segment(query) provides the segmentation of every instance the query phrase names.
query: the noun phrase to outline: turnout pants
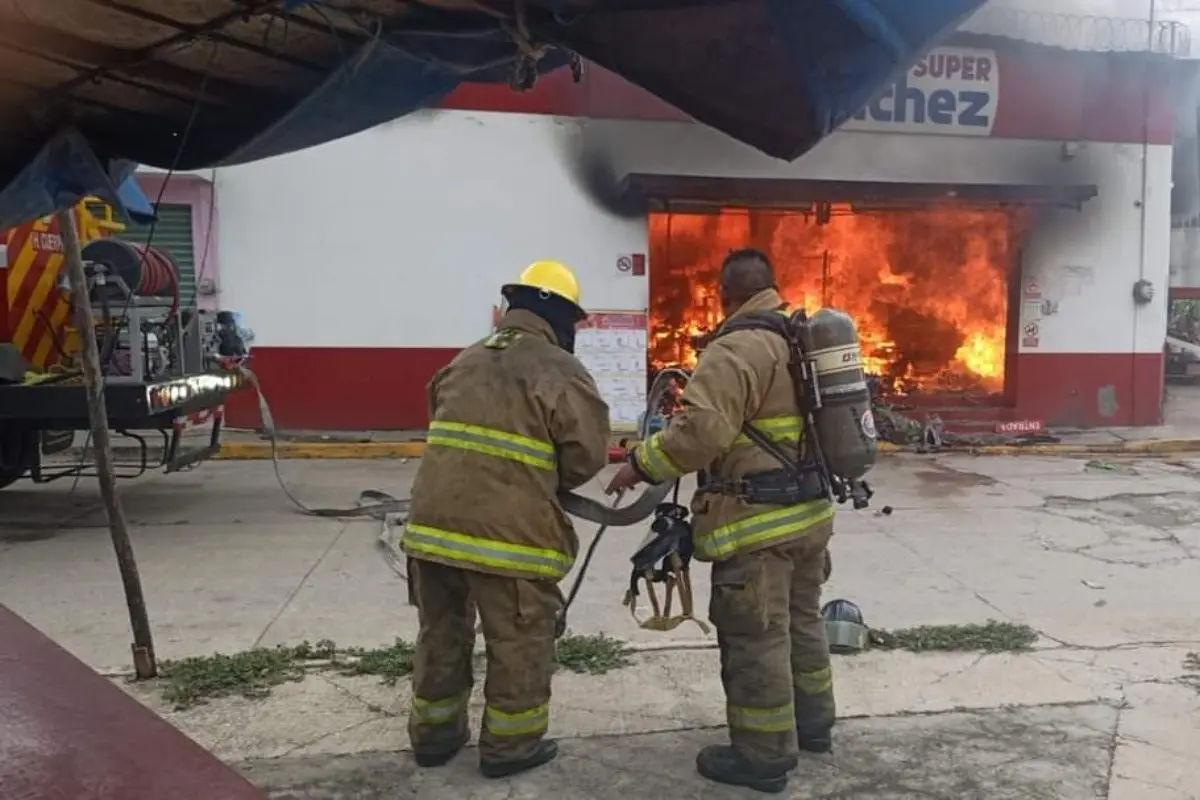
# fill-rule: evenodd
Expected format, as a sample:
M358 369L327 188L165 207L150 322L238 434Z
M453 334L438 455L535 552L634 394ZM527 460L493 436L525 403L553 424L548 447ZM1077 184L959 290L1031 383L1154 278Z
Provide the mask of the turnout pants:
M520 760L532 754L547 731L554 655L554 620L564 600L555 582L492 575L409 558L411 596L418 608L420 628L414 661L413 698L408 730L415 751L441 753L456 749L469 737L468 702L473 685L472 655L475 638L475 609L480 615L486 647L485 709L479 744L481 762Z
M713 563L710 618L717 630L721 661L721 676L727 699L727 717L732 747L753 763L772 766L793 764L798 754L797 734L824 735L833 723L835 712L829 649L820 607L821 586L827 577L827 546L832 533L832 521L814 528L796 540Z

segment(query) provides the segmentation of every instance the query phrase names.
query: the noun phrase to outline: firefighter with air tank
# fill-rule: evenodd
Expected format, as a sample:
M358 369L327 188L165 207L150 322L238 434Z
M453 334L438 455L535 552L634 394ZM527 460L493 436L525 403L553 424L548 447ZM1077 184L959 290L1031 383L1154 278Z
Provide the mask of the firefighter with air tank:
M699 773L716 782L782 792L800 751L828 752L835 715L829 645L818 601L828 573L834 497L865 507L870 491L861 480L875 460L875 432L853 322L838 311L788 314L766 255L743 249L725 258L720 287L726 320L709 341L667 427L638 443L607 489L611 494L644 482L661 485L698 471L689 554L713 564L710 618L717 628L731 744L704 748L696 759ZM576 324L584 318L575 276L558 262L537 262L502 290L509 307L498 330L457 357L429 383L431 422L425 454L414 484L403 547L410 560L411 596L419 610L420 631L415 658L410 733L418 765L446 764L467 743L475 608L481 616L488 657L479 767L487 777L507 777L546 763L557 755L557 745L546 740L556 619L564 603L557 584L573 567L579 544L559 496L588 482L606 463L609 413L589 373L573 355Z
M767 255L753 249L732 252L722 264L720 289L726 321L710 339L681 398L681 408L662 429L634 447L607 489L610 494L644 482L658 484L698 471L697 491L693 501L695 558L713 563L710 618L717 630L731 744L706 747L697 755L697 771L710 780L772 793L783 792L800 751L829 752L835 716L829 645L820 607L821 588L829 573L827 546L833 531L833 494L865 507L871 491L861 480L874 461L877 444L853 320L840 312L821 310L808 320L802 312L789 316Z

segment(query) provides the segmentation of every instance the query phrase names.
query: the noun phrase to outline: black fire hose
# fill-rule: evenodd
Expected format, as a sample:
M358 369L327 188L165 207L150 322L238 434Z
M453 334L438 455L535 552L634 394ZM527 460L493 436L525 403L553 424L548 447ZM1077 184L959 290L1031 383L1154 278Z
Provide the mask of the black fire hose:
M624 527L639 523L650 517L672 489L678 486L678 480L650 486L629 506L616 507L620 497L615 498L613 506L606 506L595 500L570 492L560 492L557 499L569 514L601 525L586 553L563 607L556 617L555 637L559 638L565 633L567 611L580 590L592 558L604 534L609 527ZM383 521L386 528L389 515L407 513L409 501L375 489L363 490L356 506L344 508L315 508L307 506L292 494L281 475L278 453L278 438L272 414L256 375L244 365L237 369L256 391L264 430L270 443L272 464L277 481L287 498L304 514L317 517L336 518L367 517ZM644 440L649 434L650 423L669 389L672 379L686 384L691 375L682 369L666 369L659 372L651 386L647 397L646 412L638 428L638 437ZM406 569L402 577L407 579Z
M560 492L558 498L565 510L574 516L601 524L586 552L577 575L561 609L555 617L555 638L561 638L566 632L568 611L579 592L595 552L608 527L622 527L637 524L651 516L673 488L678 492L679 480L649 486L630 506L617 507L620 497L615 498L613 506L606 506L594 500L569 492ZM666 369L659 372L651 386L647 399L646 410L638 428L639 439L643 440L649 436L650 423L674 378L686 384L691 375L682 369Z
M622 527L636 524L650 517L672 488L673 482L669 481L662 484L648 487L639 498L629 505L618 508L606 506L599 502L570 492L559 492L558 499L566 511L576 517L600 524L604 527ZM646 412L638 428L638 436L642 441L649 436L650 421L664 398L672 380L680 381L686 385L691 375L683 369L669 368L658 372L647 396Z

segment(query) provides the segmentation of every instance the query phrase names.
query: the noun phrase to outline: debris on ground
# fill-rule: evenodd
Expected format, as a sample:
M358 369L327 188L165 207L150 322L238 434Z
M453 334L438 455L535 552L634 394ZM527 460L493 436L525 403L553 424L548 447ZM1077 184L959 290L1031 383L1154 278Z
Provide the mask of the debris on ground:
M914 653L935 651L976 652L996 653L1003 652L1022 652L1031 649L1038 639L1037 631L1025 625L990 620L983 624L921 626L890 631L884 630L871 630L870 641L873 648L884 650L906 650Z
M910 447L920 452L936 452L946 447L958 449L999 445L1024 445L1057 443L1061 441L1059 437L1044 433L1029 433L1016 436L997 433L964 434L946 431L944 423L937 414L925 414L924 422L904 413L913 409L876 400L872 406L879 441L903 447Z
M1092 459L1085 462L1083 468L1085 472L1104 472L1132 476L1139 475L1138 470L1129 464L1115 463L1111 461L1096 459Z
M1179 682L1194 689L1200 694L1200 653L1193 652L1189 652L1185 657L1183 665L1184 673L1180 678Z

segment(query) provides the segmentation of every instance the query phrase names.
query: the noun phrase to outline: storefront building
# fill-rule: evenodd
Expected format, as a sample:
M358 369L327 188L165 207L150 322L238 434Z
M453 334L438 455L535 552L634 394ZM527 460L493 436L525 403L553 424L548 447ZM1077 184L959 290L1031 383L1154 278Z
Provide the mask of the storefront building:
M855 315L881 399L911 412L987 429L1031 422L1052 426L1148 425L1160 422L1171 219L1172 115L1169 60L1143 53L1070 51L995 37L963 34L932 52L853 120L796 163L777 162L705 128L605 71L590 66L578 84L563 70L522 95L503 87L465 86L435 109L309 151L189 178L205 216L193 260L199 293L241 313L256 335L252 358L280 426L293 429L420 429L427 421L425 385L432 373L492 328L501 285L536 259L558 259L577 269L594 323L581 345L621 425L632 422L653 369L694 360L691 338L717 321L715 274L724 253L738 246L759 246L776 260L782 292L794 304L841 307ZM231 425L256 426L257 408L249 401L230 408Z

